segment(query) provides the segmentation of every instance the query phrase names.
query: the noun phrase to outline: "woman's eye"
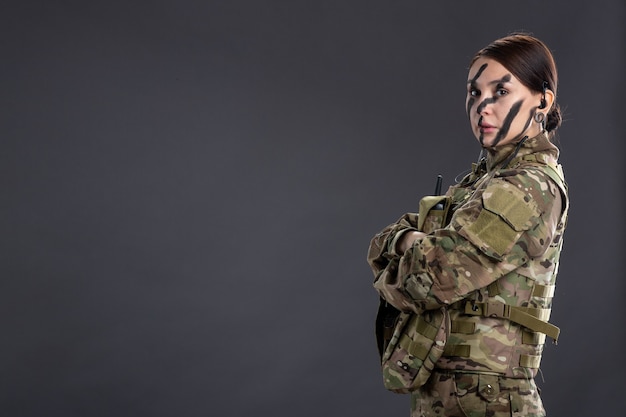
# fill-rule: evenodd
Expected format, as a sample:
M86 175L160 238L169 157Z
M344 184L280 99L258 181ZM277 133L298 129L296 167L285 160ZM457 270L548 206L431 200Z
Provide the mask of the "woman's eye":
M502 88L501 88L497 90L496 93L499 96L503 96L509 93L508 92L508 91Z
M473 97L476 97L480 95L480 92L478 90L474 89L470 89L469 91L469 95Z

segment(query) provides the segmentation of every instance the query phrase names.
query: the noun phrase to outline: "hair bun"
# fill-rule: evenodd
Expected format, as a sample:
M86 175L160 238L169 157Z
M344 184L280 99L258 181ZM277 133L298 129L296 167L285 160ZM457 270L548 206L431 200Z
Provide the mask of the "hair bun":
M562 118L561 114L560 107L556 102L548 113L545 127L548 132L554 131L560 126L562 122Z

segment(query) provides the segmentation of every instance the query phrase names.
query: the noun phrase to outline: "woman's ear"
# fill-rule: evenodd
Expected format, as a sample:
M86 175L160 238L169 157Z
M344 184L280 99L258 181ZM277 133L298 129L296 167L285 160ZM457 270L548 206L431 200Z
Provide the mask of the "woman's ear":
M553 104L555 100L555 95L553 91L549 89L546 89L544 94L543 95L541 104L540 108L544 109L551 109ZM544 99L545 101L545 106L544 103Z

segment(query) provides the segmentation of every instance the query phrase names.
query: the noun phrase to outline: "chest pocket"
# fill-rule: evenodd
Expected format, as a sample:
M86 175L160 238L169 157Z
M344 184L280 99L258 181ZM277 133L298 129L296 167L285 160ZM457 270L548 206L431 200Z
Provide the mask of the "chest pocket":
M450 208L450 197L446 196L426 196L421 199L419 205L418 230L428 234L433 232L434 230L442 228L446 226L448 222L448 212Z
M499 179L493 179L482 195L482 209L476 220L464 229L467 238L482 249L484 253L495 258L499 259L510 250L520 237L522 233L532 227L533 220L539 216L537 205L526 193L507 182Z

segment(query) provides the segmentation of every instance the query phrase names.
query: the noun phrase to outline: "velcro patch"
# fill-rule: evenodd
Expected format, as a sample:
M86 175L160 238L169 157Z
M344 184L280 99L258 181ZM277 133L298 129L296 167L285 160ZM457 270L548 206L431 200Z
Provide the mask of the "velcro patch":
M490 255L500 257L508 251L518 239L520 234L511 228L502 218L487 210L482 210L478 217L466 230L468 237L484 251Z
M486 188L482 196L483 208L475 221L465 229L465 235L487 254L498 258L510 251L521 235L523 231L528 229L532 226L531 219L538 216L538 211L536 202L526 197L525 193L506 181L494 179L490 185Z
M494 179L484 192L482 197L484 208L499 216L509 224L514 230L518 232L529 229L531 226L530 219L539 215L537 205L535 201L528 197L526 193L513 185L505 181Z

